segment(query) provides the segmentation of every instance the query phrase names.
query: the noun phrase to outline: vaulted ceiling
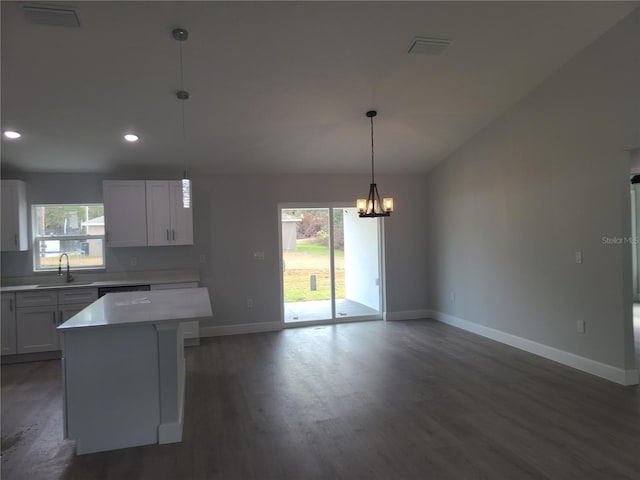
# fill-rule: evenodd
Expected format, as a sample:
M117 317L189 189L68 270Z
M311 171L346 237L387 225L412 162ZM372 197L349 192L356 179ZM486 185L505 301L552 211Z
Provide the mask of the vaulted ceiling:
M2 2L2 129L14 128L23 134L19 140L2 139L2 166L27 171L76 172L107 172L131 169L168 169L230 173L367 173L370 153L369 122L364 112L375 107L379 113L375 121L376 169L382 172L425 172L491 122L636 7L638 3L604 2L81 2L73 3L81 26L76 28L34 24L24 14L25 2ZM192 96L184 102L185 137L182 133L181 101L174 96L180 85L180 44L170 34L174 27L187 28L190 37L183 44L184 87ZM406 53L415 36L452 40L441 56ZM135 145L125 142L121 136L131 130L141 137Z

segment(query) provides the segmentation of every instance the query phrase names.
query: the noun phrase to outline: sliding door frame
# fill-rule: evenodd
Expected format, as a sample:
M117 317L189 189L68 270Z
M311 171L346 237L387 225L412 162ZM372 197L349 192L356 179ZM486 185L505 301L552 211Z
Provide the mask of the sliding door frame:
M335 264L333 242L334 222L333 211L338 208L352 208L353 200L343 202L289 202L277 204L278 231L279 283L280 322L283 328L356 322L378 320L384 320L386 316L386 282L384 246L384 222L377 218L378 252L378 276L379 280L378 305L378 315L371 315L352 317L344 317L336 318L335 283ZM295 322L285 322L284 293L284 281L282 237L282 209L329 209L329 231L331 286L331 319L315 320Z

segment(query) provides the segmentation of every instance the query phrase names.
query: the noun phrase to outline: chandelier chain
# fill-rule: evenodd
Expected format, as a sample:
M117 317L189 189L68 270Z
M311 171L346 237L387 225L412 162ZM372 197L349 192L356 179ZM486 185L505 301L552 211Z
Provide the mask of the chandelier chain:
M374 176L374 136L373 121L373 117L370 117L371 131L371 153L372 173L372 179L371 183L375 183Z

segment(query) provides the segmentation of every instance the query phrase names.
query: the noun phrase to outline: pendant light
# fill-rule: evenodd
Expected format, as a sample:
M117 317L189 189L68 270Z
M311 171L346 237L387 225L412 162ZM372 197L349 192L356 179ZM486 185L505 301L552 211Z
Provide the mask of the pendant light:
M364 218L375 217L382 217L389 216L393 210L393 198L389 197L384 197L381 203L374 175L374 145L373 118L377 115L377 111L372 110L365 113L370 120L371 126L371 182L367 199L357 199L356 206L359 216Z
M175 28L172 32L174 39L178 41L180 46L180 90L176 92L177 99L181 101L182 127L182 134L183 144L186 144L185 115L184 101L188 99L190 95L189 92L184 90L183 60L182 49L182 42L186 41L188 37L188 31L183 28ZM191 208L191 182L185 169L181 182L182 190L183 208Z

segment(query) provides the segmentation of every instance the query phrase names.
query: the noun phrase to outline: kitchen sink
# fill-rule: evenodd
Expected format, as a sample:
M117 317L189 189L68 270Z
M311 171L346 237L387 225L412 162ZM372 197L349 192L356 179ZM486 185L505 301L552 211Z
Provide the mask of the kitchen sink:
M90 285L94 283L95 282L59 282L55 283L52 283L36 285L36 288L49 288L65 286L77 286Z

